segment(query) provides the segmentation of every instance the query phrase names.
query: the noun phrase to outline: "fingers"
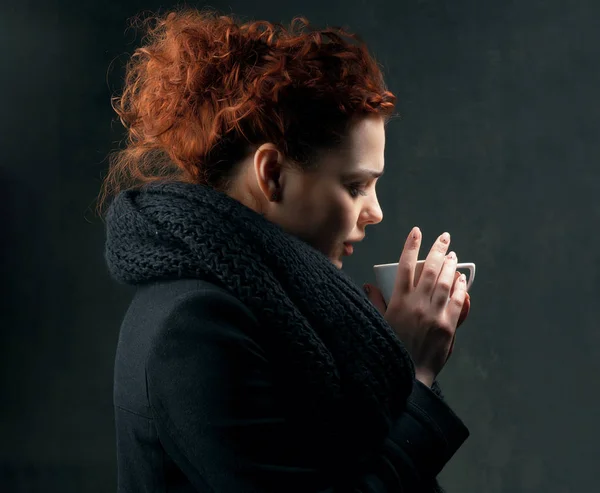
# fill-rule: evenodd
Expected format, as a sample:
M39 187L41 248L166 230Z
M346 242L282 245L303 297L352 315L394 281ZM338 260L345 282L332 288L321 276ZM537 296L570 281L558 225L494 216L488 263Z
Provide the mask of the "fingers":
M466 319L469 313L470 307L470 296L466 290L466 280L465 282L465 296L464 301L458 320L456 327L457 329ZM453 352L455 344L456 338L456 331L455 329L452 339L450 347L448 354L448 359ZM459 272L459 276L461 275ZM458 278L457 283L458 285Z
M468 292L467 291L465 298L465 299L462 310L461 311L457 325L457 329L466 319L470 311L470 296Z
M431 298L442 267L444 265L446 253L450 243L450 236L447 232L440 235L432 247L425 261L422 273L418 282L417 290L418 289L425 295Z
M414 227L407 238L401 255L399 261L398 269L396 277L396 283L395 290L403 294L411 291L413 287L415 266L417 261L422 238L421 232L418 227Z
M459 319L460 319L463 312L463 308L467 296L466 285L466 276L462 273L455 283L454 291L447 303L446 311L450 323L453 327L457 327ZM466 318L466 314L463 319Z
M443 259L443 264L432 295L431 301L435 308L442 310L446 307L449 298L455 289L456 279L455 275L456 271L457 259L455 252L451 252Z
M457 281L461 274L461 272L457 271L455 271L455 274L452 288L450 294L451 297L454 292L454 289Z

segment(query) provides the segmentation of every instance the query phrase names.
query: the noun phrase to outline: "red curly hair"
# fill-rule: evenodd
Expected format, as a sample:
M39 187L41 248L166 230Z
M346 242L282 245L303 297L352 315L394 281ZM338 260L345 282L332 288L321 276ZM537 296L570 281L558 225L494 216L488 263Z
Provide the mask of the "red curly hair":
M340 28L310 29L306 18L294 18L289 28L264 21L241 23L228 16L222 16L212 11L187 8L140 20L146 34L141 47L137 48L127 64L123 93L112 99L113 107L127 131L127 146L111 156L109 170L103 184L100 202L125 188L164 179L206 184L225 191L235 171L235 165L255 147L265 142L275 143L291 162L304 169L309 167L317 151L340 143L352 118L363 114L378 113L387 120L393 112L396 98L385 86L379 66L358 37Z

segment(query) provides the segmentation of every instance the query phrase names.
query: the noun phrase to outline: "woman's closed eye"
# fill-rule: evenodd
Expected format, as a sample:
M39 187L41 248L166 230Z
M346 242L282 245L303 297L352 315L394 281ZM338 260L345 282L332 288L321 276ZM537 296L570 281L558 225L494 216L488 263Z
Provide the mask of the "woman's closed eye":
M351 197L356 198L360 195L365 196L367 195L366 188L365 184L358 182L356 182L349 185L348 184L348 189L351 196Z

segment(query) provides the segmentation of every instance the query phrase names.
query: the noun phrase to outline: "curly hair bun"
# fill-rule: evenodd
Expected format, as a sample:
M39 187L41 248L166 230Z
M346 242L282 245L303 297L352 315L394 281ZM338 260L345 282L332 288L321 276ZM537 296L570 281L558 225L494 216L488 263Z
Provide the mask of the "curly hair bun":
M167 178L221 186L231 172L234 165L254 146L263 142L273 142L293 161L307 164L318 149L333 145L341 139L350 120L359 114L378 113L387 119L394 110L395 96L386 89L379 66L358 37L340 28L311 29L306 18L295 18L289 27L263 21L242 23L229 16L222 16L213 11L186 8L163 15L136 19L145 32L142 44L129 59L122 93L113 99L113 107L127 131L127 146L113 156L109 173L105 181L105 194L115 193L126 186Z

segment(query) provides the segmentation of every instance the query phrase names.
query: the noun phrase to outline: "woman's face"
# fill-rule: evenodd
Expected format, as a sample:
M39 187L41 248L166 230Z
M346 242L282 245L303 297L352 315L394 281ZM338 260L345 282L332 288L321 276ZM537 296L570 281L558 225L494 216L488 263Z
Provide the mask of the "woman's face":
M301 171L281 165L281 155L269 145L261 146L253 156L253 165L246 180L246 194L242 193L239 197L250 194L254 200L254 208L264 214L266 218L280 225L285 230L295 235L325 254L340 269L344 255L352 252L344 244L358 242L364 238L366 225L379 223L383 216L376 194L376 183L384 168L385 131L383 119L375 115L356 120L350 129L348 137L341 146L322 152L317 158L314 171ZM276 190L280 197L275 202L270 200L271 195Z

